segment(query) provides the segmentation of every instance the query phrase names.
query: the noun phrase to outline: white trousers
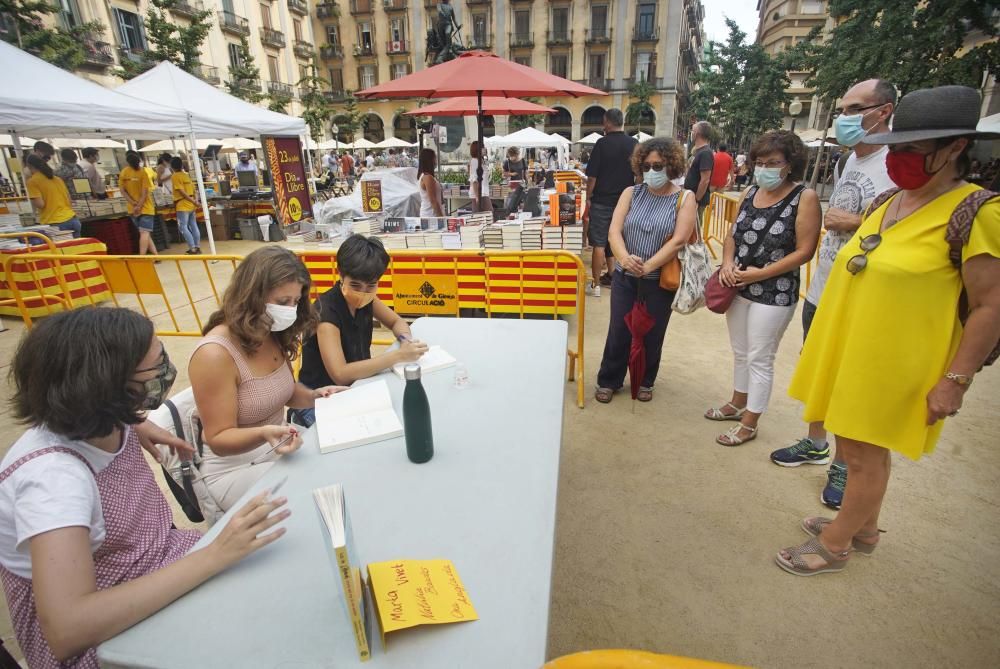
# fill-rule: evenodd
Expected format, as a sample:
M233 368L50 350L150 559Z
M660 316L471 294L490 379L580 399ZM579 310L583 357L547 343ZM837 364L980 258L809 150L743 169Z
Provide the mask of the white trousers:
M776 306L760 304L737 295L726 313L727 324L734 356L734 390L748 394L747 411L760 414L766 411L771 393L774 374L774 359L781 340L795 312L795 306Z

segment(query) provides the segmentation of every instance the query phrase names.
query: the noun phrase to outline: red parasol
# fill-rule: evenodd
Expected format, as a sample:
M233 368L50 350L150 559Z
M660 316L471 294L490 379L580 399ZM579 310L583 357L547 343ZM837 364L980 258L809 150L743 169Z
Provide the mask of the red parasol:
M363 99L421 97L432 98L476 96L476 107L478 139L482 143L483 96L489 96L517 98L531 96L606 96L605 92L498 57L494 54L482 51L471 51L462 54L457 58L388 82L356 92L356 97ZM483 161L479 161L477 173L480 194L484 193L483 186Z
M629 353L628 366L630 381L631 398L635 401L646 370L646 355L644 337L653 327L655 320L648 310L644 301L637 299L632 308L625 316L625 322L632 335L632 339Z
M495 116L502 115L516 115L549 114L556 113L557 110L522 99L491 96L484 96L482 103L482 113ZM468 96L466 97L455 97L407 112L404 115L419 116L473 116L479 113L477 97Z

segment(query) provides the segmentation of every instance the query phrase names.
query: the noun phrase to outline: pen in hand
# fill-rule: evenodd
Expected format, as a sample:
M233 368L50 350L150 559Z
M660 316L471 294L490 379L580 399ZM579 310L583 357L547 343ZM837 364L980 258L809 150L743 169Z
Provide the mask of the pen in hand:
M297 432L291 432L283 438L276 444L267 451L256 458L249 463L251 465L255 465L263 458L271 454L278 448L296 436L297 436Z

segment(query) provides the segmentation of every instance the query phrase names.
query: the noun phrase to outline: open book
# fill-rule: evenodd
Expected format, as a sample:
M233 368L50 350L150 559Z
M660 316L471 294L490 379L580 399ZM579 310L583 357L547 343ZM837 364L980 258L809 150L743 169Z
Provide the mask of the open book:
M342 484L334 484L326 487L314 489L313 494L323 525L327 531L328 546L331 552L331 558L340 577L345 602L352 625L358 652L361 660L366 662L371 656L372 608L366 582L357 561L353 556L353 552L349 517L347 513Z
M317 434L320 451L325 453L394 438L403 435L403 427L393 407L387 384L384 379L356 386L325 398L318 398L315 403Z
M456 364L456 359L439 346L430 346L427 351L417 361L421 368L421 375L424 376L432 372L452 366ZM400 378L404 378L404 369L406 365L415 363L399 363L393 366L394 373Z

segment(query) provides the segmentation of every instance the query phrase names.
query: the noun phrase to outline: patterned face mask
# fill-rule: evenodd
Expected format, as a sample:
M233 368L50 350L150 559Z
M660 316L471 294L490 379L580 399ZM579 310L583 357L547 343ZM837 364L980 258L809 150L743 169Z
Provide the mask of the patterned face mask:
M140 408L147 410L153 410L159 407L167 396L177 376L177 370L170 360L164 347L162 354L162 360L160 364L153 368L137 370L137 373L152 371L159 372L156 377L143 382L143 389L145 397Z

